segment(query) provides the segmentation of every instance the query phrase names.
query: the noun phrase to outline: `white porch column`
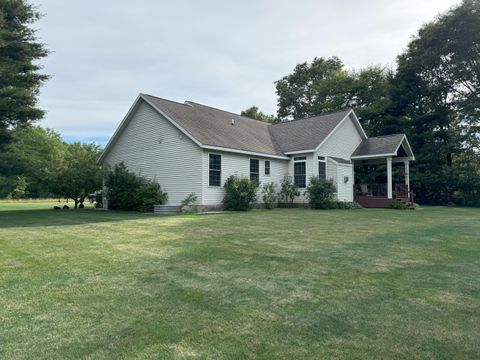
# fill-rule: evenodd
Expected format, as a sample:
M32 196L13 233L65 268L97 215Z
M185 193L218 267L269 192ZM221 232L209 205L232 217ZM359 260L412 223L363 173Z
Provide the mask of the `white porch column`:
M409 161L408 159L404 161L404 165L405 183L407 186L407 190L410 191L409 173Z
M387 157L387 194L388 199L392 199L393 198L392 189L392 157Z

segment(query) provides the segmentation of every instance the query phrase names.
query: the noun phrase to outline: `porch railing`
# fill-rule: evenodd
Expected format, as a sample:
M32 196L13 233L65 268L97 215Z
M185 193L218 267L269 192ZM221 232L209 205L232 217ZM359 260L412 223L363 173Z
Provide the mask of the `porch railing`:
M354 184L354 192L355 196L383 197L388 197L388 189L387 184ZM392 194L394 198L409 198L409 193L407 184L394 184L392 190Z
M388 193L388 191L387 184L355 184L354 187L354 192L355 196L361 196L382 197L387 197Z

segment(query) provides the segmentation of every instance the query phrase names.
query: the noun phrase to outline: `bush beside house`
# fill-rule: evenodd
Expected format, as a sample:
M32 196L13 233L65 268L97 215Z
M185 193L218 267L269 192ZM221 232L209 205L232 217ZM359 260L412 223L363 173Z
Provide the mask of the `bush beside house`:
M238 211L245 211L251 209L252 206L256 199L256 194L259 184L257 181L249 179L249 178L232 175L225 181L224 188L225 192L223 200L224 208L225 210Z
M316 176L310 177L310 183L307 188L306 193L309 203L310 207L313 209L332 209L337 208L335 198L336 188L332 181L328 180L321 179Z
M276 187L275 183L271 182L270 182L263 184L261 190L262 194L262 198L265 208L270 210L274 208L277 202L278 197L276 191Z
M149 212L153 211L153 205L165 204L168 198L168 194L162 191L160 184L155 181L145 179L128 170L124 164L122 162L106 172L106 183L109 209L120 210Z

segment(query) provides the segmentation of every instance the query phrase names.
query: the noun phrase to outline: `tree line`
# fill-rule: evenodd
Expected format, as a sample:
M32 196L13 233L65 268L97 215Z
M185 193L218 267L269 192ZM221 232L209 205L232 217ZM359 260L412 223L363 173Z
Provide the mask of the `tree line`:
M410 176L412 187L421 203L480 206L480 0L465 0L460 4L421 27L404 51L396 58L396 66L393 70L375 64L359 70L348 70L339 57L321 57L296 65L292 72L275 82L278 107L277 115L265 114L254 105L241 114L267 122L285 121L353 107L369 136L406 132L417 158L411 167ZM44 116L44 111L38 107L38 95L42 84L49 78L42 71L38 61L48 55L45 45L39 42L31 26L40 16L37 10L25 0L0 0L0 197L41 197L59 195L75 198L77 204L83 200L77 189L100 188L101 176L96 161L101 150L96 144L65 143L55 131L33 125Z
M241 114L267 122L286 121L353 107L369 137L406 132L417 159L411 166L411 183L419 202L434 204L480 205L480 0L464 0L461 4L440 15L420 28L403 53L397 57L395 70L379 66L371 66L355 71L349 71L338 57L316 58L312 61L298 64L291 73L275 82L278 108L276 116L264 114L256 107L250 107Z

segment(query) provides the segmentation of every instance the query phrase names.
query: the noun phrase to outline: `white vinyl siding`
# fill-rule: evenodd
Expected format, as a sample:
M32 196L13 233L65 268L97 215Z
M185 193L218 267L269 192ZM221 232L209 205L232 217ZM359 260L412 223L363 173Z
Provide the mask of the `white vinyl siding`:
M351 156L362 140L359 132L353 122L354 120L349 116L331 135L319 149L316 156L331 156L349 160Z
M344 164L338 164L337 167L337 176L338 180L337 195L337 199L340 201L353 201L353 172L352 165ZM345 177L349 177L347 182L344 181Z
M357 128L354 124L354 121L350 116L337 128L315 154L315 160L320 156L327 157L326 172L327 179L332 179L337 189L337 199L340 201L353 201L353 170L352 165L346 164L337 164L328 157L337 157L342 159L349 160L352 154L361 142L362 138ZM318 176L318 162L315 163L315 172ZM343 182L346 175L349 179L347 183Z
M120 134L114 145L105 157L104 162L111 165L124 162L128 169L146 178L156 180L168 194L168 205L179 205L188 194L195 193L198 198L198 203L202 202L202 160L203 150L183 134L149 105L141 100L132 112L130 121Z
M331 179L334 183L336 187L337 191L337 201L353 201L353 168L351 164L345 164L337 163L330 159L327 159L327 179ZM347 182L344 181L345 177L349 177Z
M203 172L203 205L218 205L222 203L224 192L223 186L227 178L232 175L236 175L250 178L250 159L259 159L259 175L260 185L265 182L273 182L279 187L283 177L287 175L288 171L288 160L267 159L270 161L270 175L265 175L264 166L264 158L260 157L253 157L250 155L246 155L223 152L219 152L222 156L221 187L212 187L208 186L208 151L204 151L203 158L204 168L207 170ZM257 195L257 201L261 202L261 197Z

